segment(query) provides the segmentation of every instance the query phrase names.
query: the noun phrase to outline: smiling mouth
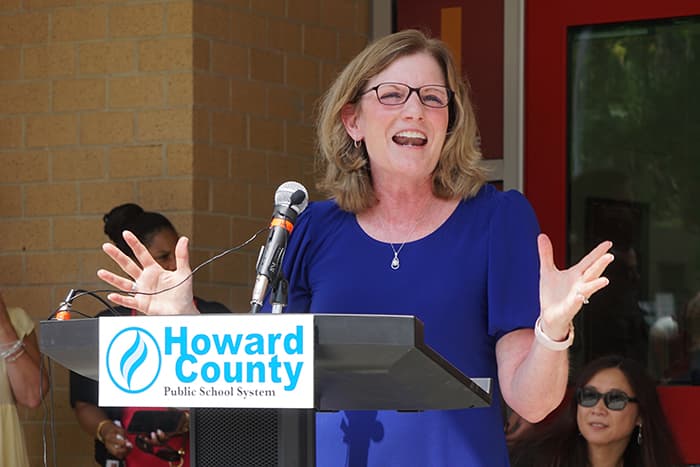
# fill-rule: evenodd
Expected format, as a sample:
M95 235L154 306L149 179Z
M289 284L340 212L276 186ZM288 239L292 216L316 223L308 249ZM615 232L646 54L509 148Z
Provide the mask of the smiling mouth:
M427 144L427 138L423 134L416 132L405 132L401 132L391 138L396 144L404 146L423 146Z

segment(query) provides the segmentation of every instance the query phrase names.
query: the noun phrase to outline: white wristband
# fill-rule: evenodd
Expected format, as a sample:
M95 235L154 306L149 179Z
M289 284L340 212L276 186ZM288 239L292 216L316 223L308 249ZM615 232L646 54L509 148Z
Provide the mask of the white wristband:
M562 341L555 341L545 334L541 327L541 316L536 321L534 329L536 340L547 349L555 351L562 351L568 349L572 344L574 340L574 329L573 322L569 322L569 330L567 338Z

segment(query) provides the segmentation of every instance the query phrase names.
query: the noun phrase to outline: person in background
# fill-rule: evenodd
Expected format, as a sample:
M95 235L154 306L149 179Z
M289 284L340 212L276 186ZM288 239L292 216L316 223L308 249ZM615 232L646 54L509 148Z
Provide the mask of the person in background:
M40 405L48 389L49 384L46 370L43 366L33 322L29 315L21 308L7 307L0 293L0 466L28 467L29 463L24 436L17 410L17 405L34 408Z
M289 282L288 312L414 314L425 324L425 342L468 376L491 378L507 403L530 421L542 420L562 400L568 376L568 349L574 337L572 319L589 297L609 282L601 275L612 259L610 242L603 242L569 270L556 270L550 240L541 234L531 205L516 191L501 192L485 182L476 141L477 126L467 88L446 45L413 29L385 36L372 43L345 67L322 99L317 125L318 155L325 169L319 187L330 199L311 203L299 216L284 257L283 270ZM374 466L507 466L508 457L498 396L488 408L414 412L381 411L367 412L343 411L317 414L317 465ZM173 273L159 267L131 233L124 234L140 265L109 244L103 248L130 278L100 269L97 276L125 293L108 295L111 301L152 314L198 313L191 303L191 283L150 298L127 295L134 284L142 291L159 290L186 278L189 273L187 239L181 238L176 248L177 268Z
M511 446L512 466L517 467L665 467L681 464L676 446L662 410L656 390L656 385L641 365L631 358L612 355L593 360L582 369L575 382L575 389L565 408L555 420L543 427L532 427Z
M98 465L111 467L108 460L118 464L123 460L130 467L175 465L189 466L188 445L189 436L181 431L187 429L187 413L183 412L182 423L177 436L157 430L151 433L135 434L127 433L126 429L135 413L140 410L166 410L157 408L132 408L98 407L98 383L71 371L70 378L70 401L80 426L88 433L95 436L95 459ZM174 252L178 234L170 221L161 213L144 211L139 205L129 203L117 206L104 216L104 231L117 248L126 255L136 260L131 248L123 241L122 232L127 229L135 234L146 247L154 261L165 270L171 271L176 268ZM228 309L220 303L195 298L191 303L204 313L229 313ZM128 316L135 315L137 311L126 307L119 307L115 310L119 315ZM110 316L113 310L105 310L97 316Z

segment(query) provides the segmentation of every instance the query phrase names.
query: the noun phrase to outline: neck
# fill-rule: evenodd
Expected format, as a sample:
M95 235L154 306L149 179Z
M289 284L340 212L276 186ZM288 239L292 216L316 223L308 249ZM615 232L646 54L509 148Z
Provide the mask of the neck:
M627 445L626 439L623 445L623 443L610 444L602 446L588 444L588 449L589 459L591 467L623 467L624 465L623 455Z

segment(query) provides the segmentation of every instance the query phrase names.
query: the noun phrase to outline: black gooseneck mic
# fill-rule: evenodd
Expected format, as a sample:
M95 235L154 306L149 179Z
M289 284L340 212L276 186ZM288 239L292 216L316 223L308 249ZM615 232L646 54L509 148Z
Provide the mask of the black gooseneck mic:
M268 235L265 245L261 248L256 267L257 274L251 300L251 313L256 313L261 309L265 295L270 284L276 285L281 275L281 266L288 238L292 231L297 217L308 206L308 193L305 187L296 181L288 181L279 186L275 194L275 205Z

